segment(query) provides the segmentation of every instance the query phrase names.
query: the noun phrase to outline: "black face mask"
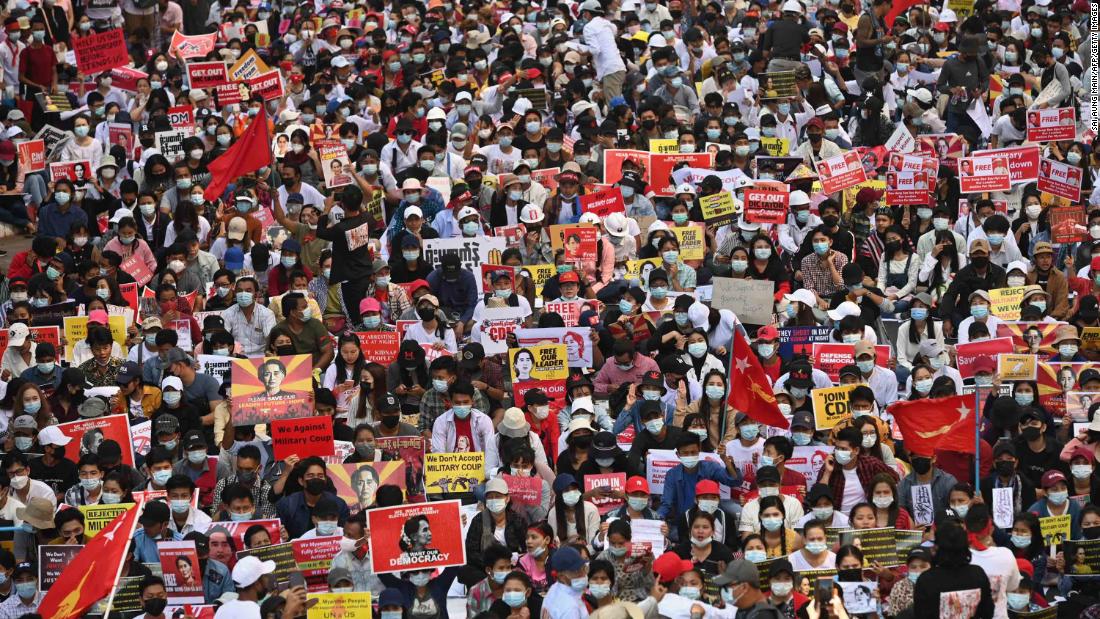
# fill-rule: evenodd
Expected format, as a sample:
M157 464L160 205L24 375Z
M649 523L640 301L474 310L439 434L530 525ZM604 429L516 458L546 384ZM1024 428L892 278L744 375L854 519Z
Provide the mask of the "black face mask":
M976 257L971 257L970 261L973 266L979 269L983 269L989 266L989 258L986 256L978 256Z
M823 134L806 134L811 143L815 144L819 144L823 138Z
M1021 433L1025 440L1029 441L1034 441L1041 437L1041 429L1036 427L1028 427L1023 429Z
M835 216L829 215L830 216L825 216L821 219L826 226L831 228L836 226L839 222L839 218Z
M581 436L577 437L572 441L574 446L580 449L587 449L591 446L592 442L592 436Z
M385 427L391 429L397 427L400 421L400 415L387 415L381 417L381 424Z
M650 131L654 129L656 125L656 121L653 119L646 119L641 122L642 128L648 131Z
M155 616L163 613L167 605L168 600L164 598L151 598L153 599L144 600L142 604L142 608L145 613Z
M434 319L436 314L434 308L417 308L416 312L419 318L423 321L428 321Z
M1011 461L1004 460L1000 461L996 461L994 465L996 471L1000 476L1005 477L1013 475L1015 471L1015 464Z
M1085 539L1091 540L1100 539L1100 526L1094 526L1090 527L1084 527L1081 529L1082 535Z
M276 347L276 352L278 356L290 356L295 354L295 349L293 345L284 345Z
M931 470L932 462L930 458L920 457L914 457L912 460L912 465L915 471L919 474L926 474Z
M325 480L314 478L306 481L305 484L305 491L312 495L318 495L322 494L326 486Z

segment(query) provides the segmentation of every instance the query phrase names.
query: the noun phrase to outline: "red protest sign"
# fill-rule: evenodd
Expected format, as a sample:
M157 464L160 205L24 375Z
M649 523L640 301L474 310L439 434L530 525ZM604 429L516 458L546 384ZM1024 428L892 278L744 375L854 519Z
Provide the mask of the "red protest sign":
M371 567L376 574L466 565L465 545L462 532L459 500L446 501L378 508L367 511L367 526L371 534L369 538Z
M916 204L921 205L930 203L935 180L937 176L934 172L930 173L922 170L918 172L908 171L887 171L886 176L886 200L888 204Z
M60 327L54 326L36 326L29 328L31 340L36 343L48 343L53 344L56 349L61 350L62 348L60 341ZM0 332L0 356L2 356L8 346L8 330L3 328Z
M1074 107L1036 110L1027 111L1027 140L1033 142L1073 140L1076 134L1076 113Z
M671 177L673 169L682 163L686 163L687 167L694 168L708 169L712 167L713 153L651 153L650 158L650 182L652 190L656 196L665 197L675 196L675 185Z
M580 299L571 301L558 301L545 303L545 311L548 313L556 313L560 315L566 327L572 327L577 326L582 307L585 301Z
M845 365L851 365L855 363L854 352L854 345L841 343L813 343L811 358L814 367L826 372L834 383L839 382L839 372ZM875 365L882 367L888 367L890 356L890 347L886 345L875 345Z
M199 89L215 87L229 82L226 63L222 62L194 62L186 65L190 85L192 89Z
M998 337L993 339L976 342L956 344L957 360L957 368L962 379L971 378L975 375L974 368L975 363L979 358L988 357L996 360L998 354L1015 352L1012 337Z
M168 109L167 116L170 124L173 129L180 129L193 130L195 125L194 120L194 108L189 105L173 106Z
M45 170L46 166L45 147L44 139L24 141L17 144L19 167L20 170L26 173L41 171Z
M236 104L249 99L251 92L250 86L246 83L242 82L234 82L232 83L222 84L215 86L215 96L218 106L223 106L232 104Z
M188 36L181 33L177 30L173 34L170 44L170 50L174 50L178 52L178 56L184 59L199 57L203 57L210 53L214 49L217 39L217 33L213 33L201 35Z
M1040 191L1068 199L1074 203L1080 200L1082 180L1082 168L1044 158L1040 163L1040 170L1037 187Z
M625 473L609 473L611 474L589 475L584 476L585 493L598 489L606 489L610 491L606 497L598 492L589 500L598 507L601 516L623 505L625 501L612 495L612 493L625 493L625 487L626 477Z
M960 192L965 193L973 193L1011 190L1011 179L1008 164L1008 157L1001 155L988 155L961 158L959 164L959 174Z
M1040 150L1038 144L1030 146L1022 146L992 150L975 151L974 156L1002 155L1008 157L1008 164L1011 184L1033 182L1038 179L1039 171Z
M148 266L141 257L136 254L133 254L123 260L119 267L119 270L130 275L136 282L149 281L152 277L152 273Z
M371 331L373 332L355 332L360 344L364 358L368 361L387 366L395 360L398 354L400 346L400 336L395 332Z
M896 152L889 155L888 162L888 171L903 172L919 172L921 171L936 172L938 165L936 158L917 155L908 155Z
M275 458L279 460L284 460L293 454L303 459L310 456L330 456L335 454L333 438L332 419L329 415L303 418L274 420L271 424L271 435Z
M747 222L781 224L786 222L789 206L790 194L786 192L752 189L746 189L744 193L745 203L745 218Z
M529 476L520 476L507 474L503 474L502 476L507 485L509 492L509 499L514 505L521 506L532 506L539 505L541 501L542 485L542 478L537 476L533 477Z
M862 183L867 180L866 172L858 153L851 151L816 163L816 168L822 184L824 193L829 194L835 193Z
M581 195L579 198L580 205L583 213L587 213L592 212L603 218L615 212L621 213L625 213L625 204L622 196L621 191L617 186L606 190L589 194Z
M127 50L124 34L122 28L117 28L101 33L95 33L85 36L73 37L72 41L78 69L85 75L96 74L129 64L131 60Z
M1053 207L1048 210L1049 221L1051 229L1052 241L1056 243L1071 243L1085 240L1087 218L1083 205L1075 206Z
M556 192L558 187L558 182L557 177L561 171L561 167L555 167L551 168L547 168L532 170L531 175L532 181L537 182L545 187L552 193Z
M252 93L261 95L265 101L268 101L280 98L284 93L282 78L280 72L276 69L247 80Z
M56 427L66 436L74 440L73 446L65 450L65 458L77 462L84 453L96 453L101 443L105 440L114 440L118 445L123 446L121 459L123 463L133 466L134 460L133 449L125 447L133 444L131 436L128 414L120 414L94 418L58 424Z
M302 572L306 580L307 591L312 593L327 592L329 588L327 577L333 558L340 552L342 536L338 535L293 540L292 544L294 559L298 569Z
M626 149L609 149L604 151L604 170L603 183L610 185L621 180L624 161L630 161L642 171L642 178L648 184L649 180L650 152Z
M142 71L128 67L117 67L111 70L110 75L112 79L112 86L121 90L128 92L136 92L137 83L139 79L147 78L148 74Z

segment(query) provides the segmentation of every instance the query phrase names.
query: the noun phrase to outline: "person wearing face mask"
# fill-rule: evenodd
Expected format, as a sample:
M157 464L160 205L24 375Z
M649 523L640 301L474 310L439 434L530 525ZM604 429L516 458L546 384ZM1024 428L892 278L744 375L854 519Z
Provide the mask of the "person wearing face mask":
M563 546L552 555L548 563L550 571L556 573L556 577L543 599L543 615L549 619L581 619L590 615L581 594L589 587L587 562L573 546Z
M1000 440L993 446L993 471L991 475L981 480L980 485L983 499L988 504L993 505L993 488L1012 488L1013 512L1018 514L1035 502L1036 498L1035 486L1025 477L1018 473L1017 447L1009 440Z
M899 476L882 461L863 453L861 432L853 427L840 431L834 442L834 454L824 463L817 481L829 484L834 496L840 497L840 509L848 513L855 504L867 501L867 491L875 476L884 473L896 480Z
M173 474L165 485L171 517L168 523L169 530L181 537L193 531L204 531L209 527L212 520L206 513L192 506L192 501L197 490L195 483L187 475Z
M1005 287L1007 283L1007 276L1003 268L990 262L990 243L985 239L975 239L969 243L970 264L959 269L954 279L941 299L941 315L945 320L945 335L956 334L961 343L969 342L968 326L976 320L987 323L992 334L1000 320L988 313L989 296L986 291ZM986 310L975 310L973 306L983 306ZM962 303L963 298L967 299L966 304Z
M498 594L504 577L511 569L510 560L512 553L520 553L526 550L526 526L524 518L510 502L510 490L502 477L494 477L485 484L484 509L472 519L466 536L467 564L458 570L460 583L477 589L486 578L495 579L493 585ZM504 538L504 546L499 540Z
M140 526L133 536L132 546L135 560L139 562L159 562L159 554L156 544L160 541L181 541L183 536L168 527L171 519L171 511L169 505L163 501L151 501L146 504L142 513L138 520Z
M39 210L38 221L38 235L48 237L59 237L64 238L73 225L88 226L88 213L82 208L76 207L71 203L75 190L74 186L68 179L63 179L55 183L52 198Z
M260 601L266 599L276 591L276 584L273 574L276 567L274 561L262 561L252 555L238 561L232 570L232 578L238 598L223 603L215 615L215 619L231 619L252 616L261 616ZM287 601L283 610L289 617L305 612L305 587L296 587L283 594Z
M1037 488L1047 472L1053 469L1062 470L1066 468L1060 457L1061 450L1054 440L1047 436L1045 423L1037 410L1027 407L1022 410L1018 422L1018 435L1014 442L1019 459L1018 472Z

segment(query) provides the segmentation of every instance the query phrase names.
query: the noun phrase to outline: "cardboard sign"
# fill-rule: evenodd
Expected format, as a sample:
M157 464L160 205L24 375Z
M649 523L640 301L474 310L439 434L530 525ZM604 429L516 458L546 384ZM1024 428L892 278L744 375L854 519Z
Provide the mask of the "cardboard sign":
M579 202L583 213L594 213L603 218L613 213L625 213L625 205L621 190L617 187L613 187L603 191L579 196Z
M1041 142L1074 140L1076 136L1076 112L1074 107L1051 109L1037 109L1029 110L1026 115L1027 129L1027 142Z
M864 529L840 532L840 541L841 545L855 545L861 549L864 557L864 567L870 567L875 563L885 566L890 566L898 564L894 527L880 527L878 528Z
M896 152L905 153L913 152L916 147L916 140L902 122L898 124L894 132L886 142L884 146L887 150Z
M81 73L88 75L92 75L108 71L114 68L124 66L132 62L127 50L124 32L122 28L116 28L100 33L91 33L87 35L72 38L72 43L76 58L76 64Z
M502 477L506 483L509 490L509 499L512 504L523 506L536 506L541 503L542 489L542 477L520 476L507 474L503 474Z
M135 144L133 137L133 126L129 123L108 123L108 141L111 146L120 146L128 156L132 156L134 150Z
M130 256L124 258L123 262L119 265L119 270L131 275L137 282L148 281L152 278L153 274L141 256L132 253Z
M584 476L584 489L586 493L596 489L606 489L613 493L625 493L626 473L612 473L610 474L588 475ZM608 495L603 495L596 493L590 500L598 509L601 516L620 507L625 503L624 499Z
M292 542L293 555L297 570L302 572L306 580L307 592L325 592L329 590L327 577L333 558L340 552L342 536L335 535L303 539L299 539Z
M309 354L278 357L260 357L232 360L231 378L232 384L232 420L234 425L249 425L259 423L270 423L277 419L291 419L313 416L312 359Z
M46 169L45 142L39 139L17 143L19 169L27 173L42 171Z
M998 355L1004 353L1014 353L1014 347L1010 338L999 337L989 340L966 343L960 343L956 345L957 357L957 368L963 379L971 378L975 375L974 366L978 359L984 357L994 358Z
M466 565L465 546L461 528L460 501L454 500L371 509L367 513L367 526L371 533L369 537L371 567L376 574Z
M1072 243L1085 240L1087 232L1087 216L1083 205L1050 207L1047 211L1051 230L1052 241L1056 243Z
M671 153L654 154L650 156L650 166L651 172L649 181L654 195L661 197L674 197L677 183L672 177L674 168L686 163L688 168L708 169L712 167L713 154L709 153L685 153L673 152Z
M782 224L786 222L789 211L789 202L790 196L788 192L753 189L746 189L744 193L745 221L759 223Z
M1004 381L1032 381L1036 380L1037 372L1037 356L1030 354L1002 353L998 355L998 373Z
M329 456L334 455L332 420L328 415L294 419L277 419L271 422L271 437L275 458L280 461L285 460L292 455L297 455L301 460L310 456Z
M425 454L425 487L427 495L473 492L474 488L484 480L485 474L485 460L483 452L463 452L461 453L431 453Z
M337 496L344 500L352 514L374 506L377 490L382 485L394 485L406 492L409 481L416 483L417 480L410 480L407 474L417 472L403 461L384 461L342 464L344 463L328 464L329 476L335 489ZM337 459L341 462L346 458L338 455L324 458L327 463ZM414 492L419 490L415 487Z
M829 388L816 388L811 391L815 421L815 426L818 431L829 429L851 416L848 398L855 385L845 385Z
M354 332L359 340L363 356L368 362L372 362L387 366L395 360L398 354L400 346L400 336L395 332L370 331L370 332Z
M548 328L518 329L514 331L517 344L522 347L532 347L545 344L555 345L560 344L566 346L569 367L593 367L593 347L591 341L591 327L563 327L561 328Z
M774 282L767 280L741 279L716 277L712 278L713 290L711 308L732 310L743 323L757 325L769 324L772 320L774 301Z
M965 157L960 159L959 166L959 174L960 192L965 193L973 193L1011 190L1011 179L1008 164L1008 158L999 154L979 157Z
M918 172L906 171L901 172L891 171L886 172L886 203L893 204L926 205L930 203L937 176L934 172L930 173L922 170Z
M823 193L832 194L864 182L868 179L858 153L849 151L840 155L825 160L817 161L815 166L823 188Z
M598 255L599 231L597 227L589 224L558 224L550 226L549 231L551 246L555 251L563 249L565 261L576 265L587 266L596 264Z
M30 328L30 339L36 343L48 342L54 345L56 349L61 350L60 335L60 327L52 326L36 326ZM8 347L8 340L9 334L7 328L0 330L0 355L1 357Z
M1053 195L1065 198L1073 202L1078 202L1081 196L1082 174L1082 168L1044 158L1040 163L1040 171L1037 184L1039 190Z
M245 82L228 82L230 83L220 84L214 87L214 93L218 106L224 106L234 104L239 104L243 101L247 101L251 95L251 87Z
M349 185L354 183L353 170L345 146L338 140L320 140L316 142L317 153L320 160L325 180L325 186L331 189Z
M196 62L192 63L187 63L186 68L189 82L192 89L199 89L212 88L229 82L227 66L225 62Z
M190 540L187 541L163 541L156 543L164 582L170 601L177 604L190 603L204 603L202 580L203 571L200 565L195 542Z
M131 435L128 415L123 414L78 420L60 424L56 426L62 433L74 441L65 449L65 458L73 462L79 461L80 457L88 453L97 453L100 444L105 440L113 440L123 448L121 459L123 463L133 466L134 460Z
M183 34L177 30L173 33L170 45L170 50L176 51L178 56L184 59L204 57L214 50L217 40L217 33L189 36Z
M1039 171L1040 149L1038 145L1031 145L991 150L974 151L974 156L981 156L1000 155L1008 157L1008 162L1011 184L1034 182L1038 179Z
M994 315L1004 320L1018 320L1020 315L1020 304L1024 297L1025 293L1032 289L1038 289L1039 287L1035 285L996 289L989 291L991 302L990 312Z
M481 322L474 326L476 337L474 341L478 341L482 344L486 355L506 354L508 348L507 337L518 329L522 324L526 316L524 308L514 307L503 307L501 308L485 308Z

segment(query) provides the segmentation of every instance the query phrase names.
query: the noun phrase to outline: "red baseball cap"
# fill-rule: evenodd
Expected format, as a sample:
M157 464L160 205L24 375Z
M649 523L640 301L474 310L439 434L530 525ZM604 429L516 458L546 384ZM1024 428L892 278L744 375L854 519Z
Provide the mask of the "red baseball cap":
M1048 489L1058 482L1067 483L1066 477L1060 471L1054 470L1049 470L1042 476L1041 483L1041 488Z
M777 328L773 325L766 325L758 329L756 333L756 338L766 340L775 340L779 338L779 334Z
M720 491L718 483L712 480L703 479L697 482L695 489L696 496L701 495L709 495L711 494L716 495L720 493Z
M1096 271L1100 271L1100 255L1099 255L1092 258L1090 265L1091 266L1091 270Z
M579 278L578 274L574 271L568 271L559 275L559 284L570 283L575 283L579 284Z
M658 581L662 583L668 583L673 581L680 575L693 569L693 565L691 561L680 558L676 553L670 551L664 553L653 562L653 571L656 576Z
M974 361L973 368L975 372L979 372L983 371L992 373L996 371L996 364L990 356L981 356Z
M629 478L626 482L625 492L628 494L638 492L644 492L649 494L650 490L647 482L645 478L636 475Z

